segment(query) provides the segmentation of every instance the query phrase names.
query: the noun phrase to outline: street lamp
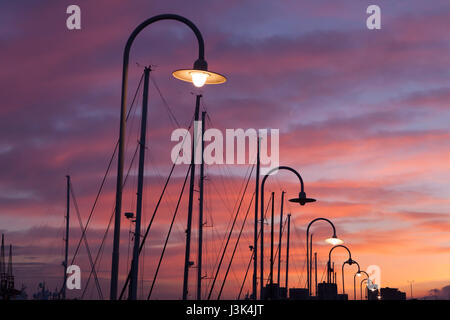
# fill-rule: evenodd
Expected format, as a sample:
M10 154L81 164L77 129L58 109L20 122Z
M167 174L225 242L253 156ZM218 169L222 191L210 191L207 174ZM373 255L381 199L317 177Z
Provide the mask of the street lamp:
M334 249L341 247L347 250L347 251L349 255L349 260L353 260L351 258L351 253L349 249L346 246L342 245L336 245L331 248L329 252L329 259L327 263L327 282L330 283L330 279L331 267L331 253L332 253Z
M226 82L226 78L222 75L211 71L207 71L207 65L201 65L199 62L197 65L198 59L194 64L194 69L182 69L174 71L172 74L174 77L180 80L193 83L197 87L203 87L204 84L220 84Z
M328 243L334 245L338 245L343 243L343 241L337 237L336 232L335 226L334 225L329 219L323 218L317 218L313 220L308 224L306 235L307 257L307 283L308 295L309 297L311 293L310 286L311 279L310 278L310 272L311 274L309 263L309 230L311 226L314 222L322 220L327 222L331 225L333 230L333 234L332 237L325 240Z
M369 277L369 276L367 272L363 271L360 270L359 265L358 266L358 271L355 273L354 278L354 300L356 300L356 276L361 277L361 274L364 273L367 277L368 279Z
M356 272L360 274L360 267L358 263L350 258L342 264L342 290L343 294L345 294L344 275L344 268L345 264L350 264L348 265L356 264L358 267L358 271Z
M368 281L369 279L370 278L367 278L363 279L360 283L360 300L363 300L362 293L362 286L364 281Z
M204 55L204 43L202 35L196 26L189 20L181 16L173 14L163 14L152 17L146 20L137 27L130 35L125 46L123 60L121 100L120 127L118 153L118 165L116 187L116 195L114 225L113 246L110 291L110 300L116 300L117 294L119 263L120 229L120 225L122 201L124 154L126 118L126 108L127 92L128 74L129 56L131 47L137 35L145 28L152 23L163 20L173 20L181 22L188 26L194 33L198 42L198 58L194 63L193 69L176 70L172 75L178 79L194 83L195 86L200 87L206 84L217 84L225 82L226 78L219 74L209 71L207 65Z
M293 173L298 177L300 184L300 190L298 198L294 198L289 200L291 202L298 203L303 206L307 203L315 202L316 200L312 198L308 198L304 190L304 185L303 180L300 174L294 169L290 167L286 166L280 166L270 170L264 177L261 183L261 195L260 222L261 234L260 265L260 296L263 300L264 277L263 279L264 261L264 186L267 179L272 173L281 170L287 170Z
M361 282L360 288L361 292L361 301L362 299L362 283L365 281L369 282L367 284L367 298L368 296L369 285L370 287L371 285L370 289L372 292L376 290L376 284L375 287L372 287L372 283L373 284L370 279L370 276L365 272L364 272L367 276L367 278L363 279Z

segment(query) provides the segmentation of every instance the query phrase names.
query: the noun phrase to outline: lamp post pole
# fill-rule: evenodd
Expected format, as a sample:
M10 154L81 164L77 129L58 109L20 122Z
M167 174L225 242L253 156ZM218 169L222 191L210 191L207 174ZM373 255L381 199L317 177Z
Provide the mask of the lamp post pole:
M303 180L300 174L294 169L290 167L286 166L280 166L270 170L263 178L261 184L261 194L260 213L261 225L260 254L260 298L264 299L263 293L264 283L263 273L264 269L264 186L267 179L272 173L281 170L287 170L292 172L298 177L300 184L301 189L298 198L288 200L292 202L297 202L301 205L305 205L307 203L316 201L315 199L307 198L304 189L304 185Z
M131 34L128 39L124 50L123 59L121 98L120 125L119 132L118 155L118 163L116 187L116 193L114 223L113 246L110 285L110 300L117 300L118 275L119 269L120 226L121 220L122 198L123 184L124 160L125 132L126 124L126 109L127 94L128 74L129 58L131 47L135 39L140 32L149 25L155 22L163 20L175 20L183 23L189 27L194 33L197 39L199 52L198 59L194 64L194 69L206 69L207 65L204 59L204 43L202 35L196 26L189 20L181 16L173 14L161 14L153 17L146 20L137 27Z
M309 230L312 224L318 221L324 221L328 222L331 226L333 230L333 234L332 238L327 239L326 241L332 244L335 244L342 243L342 240L338 239L336 234L336 230L334 225L329 219L323 218L317 218L313 220L308 224L306 235L307 257L307 284L308 296L312 295L311 294L311 283L310 268L308 267L310 263L310 259L309 254L310 254L309 241Z

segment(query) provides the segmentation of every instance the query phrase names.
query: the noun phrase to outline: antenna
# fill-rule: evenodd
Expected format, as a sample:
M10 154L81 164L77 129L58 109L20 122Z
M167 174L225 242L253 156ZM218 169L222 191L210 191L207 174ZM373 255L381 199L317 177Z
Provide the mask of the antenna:
M410 299L413 299L413 286L414 280L407 280L407 281L410 285Z

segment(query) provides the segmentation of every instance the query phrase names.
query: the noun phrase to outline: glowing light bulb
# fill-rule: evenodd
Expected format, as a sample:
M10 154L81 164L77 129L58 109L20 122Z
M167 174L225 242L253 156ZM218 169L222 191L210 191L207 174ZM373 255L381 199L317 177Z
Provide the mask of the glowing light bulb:
M334 237L330 238L329 238L325 240L328 243L334 246L334 245L338 245L343 243L343 241L341 239Z
M356 275L359 277L361 277L361 273L359 271Z
M195 87L203 87L209 75L207 73L201 72L191 72L192 81Z

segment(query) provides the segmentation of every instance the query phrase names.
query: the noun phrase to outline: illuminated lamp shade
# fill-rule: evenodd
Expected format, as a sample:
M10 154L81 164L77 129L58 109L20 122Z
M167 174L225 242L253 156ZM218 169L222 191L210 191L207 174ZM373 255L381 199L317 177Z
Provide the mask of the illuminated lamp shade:
M193 83L197 87L202 87L206 84L220 84L226 82L226 77L218 73L208 71L208 65L206 61L202 59L196 60L192 69L180 69L173 72L172 75L177 79L184 81Z
M334 246L337 245L339 245L344 243L344 241L336 237L336 235L332 235L334 236L325 240L325 241L330 244Z
M193 69L181 69L175 71L172 73L174 77L180 80L193 83L197 87L201 87L207 84L220 84L226 82L226 77L217 73L212 72L208 71Z
M226 77L218 73L208 71L208 65L206 61L202 59L198 59L194 64L193 69L180 69L173 72L172 75L177 79L184 81L193 83L197 87L202 87L206 84L220 84L226 82Z

